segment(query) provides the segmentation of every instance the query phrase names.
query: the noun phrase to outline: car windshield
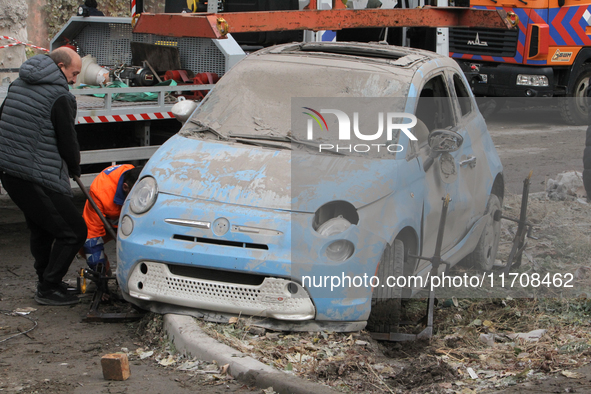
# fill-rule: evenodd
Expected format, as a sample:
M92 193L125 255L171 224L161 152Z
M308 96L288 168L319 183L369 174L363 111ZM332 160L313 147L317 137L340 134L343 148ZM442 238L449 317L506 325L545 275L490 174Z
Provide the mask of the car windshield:
M304 137L297 133L292 133L292 98L380 98L387 97L398 98L388 103L389 111L403 112L405 97L409 89L409 71L402 69L400 74L395 74L396 68L382 64L367 62L357 57L342 59L320 54L308 55L278 55L274 54L258 55L254 54L237 65L217 84L215 88L193 115L192 120L185 125L185 132L214 130L217 136L232 138L238 136L252 140L260 137L268 142L270 137L276 137L273 142L291 140L303 141Z

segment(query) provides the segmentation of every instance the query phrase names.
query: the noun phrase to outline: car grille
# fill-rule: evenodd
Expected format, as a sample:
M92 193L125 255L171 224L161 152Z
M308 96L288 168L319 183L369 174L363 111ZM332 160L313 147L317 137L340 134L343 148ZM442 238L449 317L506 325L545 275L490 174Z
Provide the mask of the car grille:
M209 238L201 237L195 237L177 234L173 235L173 239L178 240L195 243L213 244L215 245L235 247L243 248L256 249L267 250L269 249L268 245L262 244L241 242L231 241L220 239Z
M449 43L449 48L450 52L463 54L482 55L505 57L514 57L516 54L518 39L518 30L486 29L450 28L449 33L450 38Z
M146 261L136 265L128 281L129 294L134 297L145 300L162 302L177 305L223 312L269 317L286 320L305 320L313 318L315 314L315 309L306 290L298 284L287 279L269 277L265 277L259 285L234 283L227 281L195 278L192 272L189 276L173 274L167 264ZM172 270L180 273L184 270Z

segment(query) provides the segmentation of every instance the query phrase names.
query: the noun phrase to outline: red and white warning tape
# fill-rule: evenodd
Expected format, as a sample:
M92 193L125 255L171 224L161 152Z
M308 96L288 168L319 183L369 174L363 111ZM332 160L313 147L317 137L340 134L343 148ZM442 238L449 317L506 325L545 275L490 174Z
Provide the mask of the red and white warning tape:
M86 116L78 117L77 123L80 124L105 123L114 122L137 121L146 120L155 120L175 118L172 112L161 112L155 113L121 115L95 116Z
M0 36L0 39L3 39L15 41L15 43L9 44L2 46L0 46L0 49L19 45L24 45L29 46L33 48L48 52L49 52L49 50L45 48L39 47L31 44L25 43L21 41L11 37L7 36Z

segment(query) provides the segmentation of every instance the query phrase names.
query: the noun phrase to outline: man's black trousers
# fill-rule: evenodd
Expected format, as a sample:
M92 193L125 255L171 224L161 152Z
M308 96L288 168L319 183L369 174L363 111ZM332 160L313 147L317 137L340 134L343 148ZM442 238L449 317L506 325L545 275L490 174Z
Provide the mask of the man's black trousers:
M23 211L28 226L31 232L30 249L35 261L34 266L40 282L41 289L45 290L59 285L66 274L73 259L86 240L87 230L85 222L75 206L71 197L57 192L52 191L37 184L0 172L0 179L4 187L15 204Z

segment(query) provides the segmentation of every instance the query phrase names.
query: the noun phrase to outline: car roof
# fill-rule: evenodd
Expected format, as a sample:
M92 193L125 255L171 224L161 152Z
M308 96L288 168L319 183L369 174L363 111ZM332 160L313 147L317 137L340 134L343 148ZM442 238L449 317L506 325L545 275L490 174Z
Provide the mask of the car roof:
M340 42L311 42L309 43L298 43L284 44L266 48L255 53L258 55L304 55L308 57L324 58L329 57L335 60L349 61L354 60L369 63L380 63L391 66L401 71L405 69L413 73L426 64L436 59L440 65L455 65L455 62L450 63L449 58L430 51L376 43Z

